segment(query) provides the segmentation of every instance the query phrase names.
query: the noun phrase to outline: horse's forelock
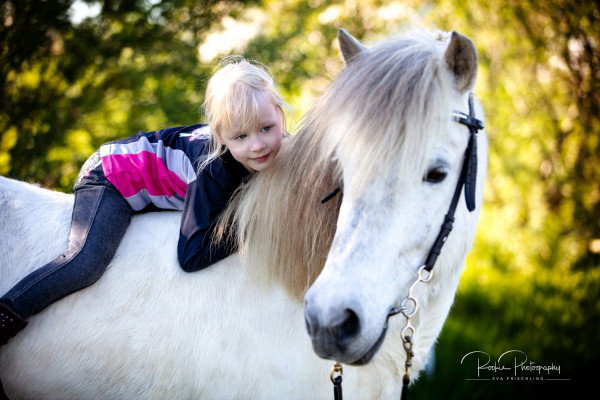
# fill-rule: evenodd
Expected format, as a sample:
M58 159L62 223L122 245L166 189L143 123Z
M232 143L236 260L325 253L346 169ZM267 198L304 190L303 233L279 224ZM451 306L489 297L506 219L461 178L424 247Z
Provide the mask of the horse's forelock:
M368 50L368 54L355 60L342 71L331 87L329 94L325 97L327 113L321 113L315 129L328 132L330 145L348 156L349 160L378 160L365 164L355 185L364 186L380 173L383 168L397 168L403 171L404 176L415 178L423 171L429 146L443 134L440 124L444 123L444 116L450 117L449 98L451 79L446 69L442 68L443 48L432 33L420 31L403 39L387 42ZM335 125L335 115L341 115L342 124Z

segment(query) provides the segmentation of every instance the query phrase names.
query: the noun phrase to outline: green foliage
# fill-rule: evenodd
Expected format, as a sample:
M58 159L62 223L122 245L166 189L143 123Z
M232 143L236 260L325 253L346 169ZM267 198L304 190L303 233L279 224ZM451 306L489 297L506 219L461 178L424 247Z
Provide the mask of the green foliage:
M189 124L199 121L198 109L203 93L203 79L211 70L197 63L197 46L199 35L210 26L210 22L229 11L228 2L170 0L151 2L139 0L103 2L100 14L76 24L71 23L68 12L75 0L55 1L5 1L1 3L2 21L0 28L1 53L0 102L0 173L20 179L31 179L62 190L70 190L80 166L94 149L104 142L168 124Z
M415 385L414 395L423 398L534 397L572 387L567 383L552 386L521 382L516 384L468 382L459 360L468 351L483 350L495 357L510 349L520 349L539 362L561 364L563 376L573 379L573 384L584 383L599 355L600 304L596 300L600 291L600 109L600 10L597 2L508 0L503 2L442 0L418 1L349 0L334 2L322 0L297 1L227 2L180 0L105 0L99 15L75 25L67 14L74 0L36 1L0 1L0 173L22 179L31 179L68 192L84 159L101 143L145 130L196 122L207 78L220 56L238 52L268 64L298 118L342 67L336 40L337 28L345 28L367 45L414 25L460 31L473 39L481 59L476 93L487 111L487 130L490 140L489 169L478 235L459 288L459 293L437 347L436 369Z

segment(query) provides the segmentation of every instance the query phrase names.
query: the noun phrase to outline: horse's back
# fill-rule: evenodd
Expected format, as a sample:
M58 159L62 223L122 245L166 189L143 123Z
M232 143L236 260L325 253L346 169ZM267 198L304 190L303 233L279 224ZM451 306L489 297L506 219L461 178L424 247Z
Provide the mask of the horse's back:
M2 238L0 242L0 292L4 293L25 275L49 261L65 250L68 242L68 234L73 203L73 196L45 189L33 184L0 177L0 234Z
M315 364L325 364L320 368L326 377L329 363L316 358L304 331L300 302L292 301L281 288L260 282L234 255L200 272L188 274L178 266L176 249L179 231L180 212L161 212L135 215L110 265L98 282L53 304L30 319L30 324L6 345L0 348L0 377L10 398L243 398L295 398L312 376ZM2 291L6 290L29 271L52 259L66 247L73 196L56 193L20 182L0 179L0 196L7 224L2 225L4 237L17 236L11 240L18 250L2 256ZM291 365L302 370L298 385L281 385ZM310 383L318 393L329 393L329 384L325 378L321 384ZM299 319L290 321L290 315L297 315Z

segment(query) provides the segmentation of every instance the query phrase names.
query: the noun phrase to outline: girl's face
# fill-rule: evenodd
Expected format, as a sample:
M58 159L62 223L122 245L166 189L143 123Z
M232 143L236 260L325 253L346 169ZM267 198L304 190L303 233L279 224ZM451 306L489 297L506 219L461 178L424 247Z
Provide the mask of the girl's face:
M282 139L282 125L278 109L265 96L261 96L259 100L259 107L260 125L256 131L223 133L222 138L223 142L227 147L235 159L243 165L249 172L262 171L270 167L279 151Z

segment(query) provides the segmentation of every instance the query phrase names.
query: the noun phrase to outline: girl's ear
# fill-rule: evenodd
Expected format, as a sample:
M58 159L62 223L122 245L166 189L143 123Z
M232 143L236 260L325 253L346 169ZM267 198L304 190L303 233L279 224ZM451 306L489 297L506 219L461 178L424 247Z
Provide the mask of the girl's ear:
M343 28L338 30L338 39L341 51L346 65L350 63L350 62L357 57L363 52L368 49L360 43L351 35Z
M223 150L227 148L226 144L225 144L222 136L220 132L213 132L212 139L215 146L216 147L220 145L221 150Z

